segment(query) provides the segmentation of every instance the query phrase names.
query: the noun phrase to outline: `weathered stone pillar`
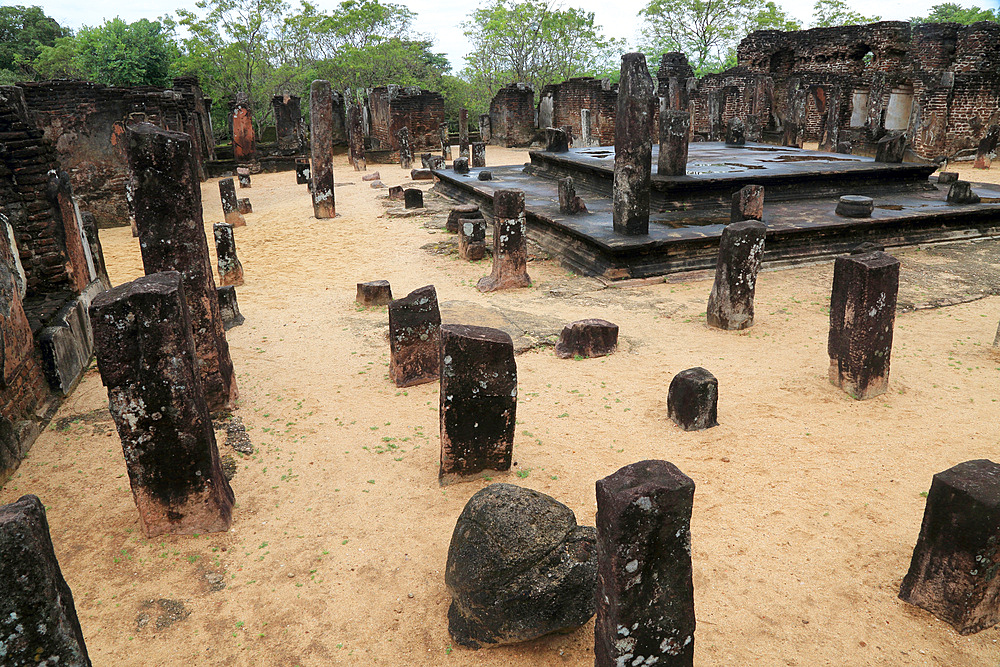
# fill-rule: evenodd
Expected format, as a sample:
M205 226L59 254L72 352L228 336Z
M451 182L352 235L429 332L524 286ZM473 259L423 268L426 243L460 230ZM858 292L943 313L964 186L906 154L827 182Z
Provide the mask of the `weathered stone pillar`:
M461 157L470 158L470 147L468 125L468 111L464 108L460 110L459 119L459 156Z
M238 286L243 285L243 269L236 252L235 238L232 225L225 223L214 223L213 229L217 253L217 265L221 286L233 285Z
M690 667L693 663L695 622L690 525L695 484L674 465L666 461L646 460L626 466L596 483L598 572L596 597L597 607L595 630L595 667L612 667L654 664L658 667Z
M447 123L443 123L439 125L440 141L441 141L442 157L446 160L452 160L452 153L450 139L450 131Z
M246 225L245 219L240 212L234 179L232 178L222 178L219 182L220 197L225 221L235 227L244 226Z
M566 177L558 180L558 195L560 212L570 215L576 215L587 211L587 207L581 198L576 195L574 182L572 177Z
M582 147L590 147L592 144L591 117L591 113L589 109L580 109L581 119L581 130L580 143Z
M900 261L882 251L836 258L830 308L830 328L828 342L830 361L829 375L830 381L856 399L866 399L882 394L887 390L900 265Z
M487 471L503 471L511 469L517 394L517 374L512 341L508 334L500 330L485 327L448 324L441 327L440 418L441 454L439 476L441 483L455 481L461 477Z
M485 237L486 231L486 221L478 211L475 217L464 217L458 220L458 230L459 238L458 242L459 256L463 259L471 261L481 260L485 257L486 247Z
M231 523L234 496L221 468L212 424L196 365L196 357L191 334L192 326L180 272L168 271L148 275L103 293L94 300L90 310L98 367L109 396L109 408L121 439L132 490L145 536L228 531Z
M92 667L70 588L63 577L52 544L44 506L35 495L24 495L15 502L0 507L0 610L1 662L5 665L56 665L70 667Z
M908 138L906 132L901 130L889 132L877 142L875 161L889 163L902 163L908 143Z
M1000 562L1000 465L988 460L970 460L934 475L927 497L922 524L909 569L899 592L899 598L924 609L950 624L962 635L975 633L1000 623L1000 578L996 575Z
M657 174L663 176L681 176L686 175L689 148L690 126L690 112L665 108L669 99L665 97L660 99L659 132L659 148L657 164Z
M473 142L471 145L471 166L474 168L482 168L486 166L486 144L483 142Z
M132 127L129 136L130 163L135 206L135 214L145 274L176 270L181 272L190 315L198 367L209 410L227 409L238 394L233 368L220 314L202 213L200 184L194 175L190 140L187 135L163 130L151 124L143 123Z
M562 358L591 358L612 354L617 348L619 326L602 319L585 319L573 322L563 328L559 341L555 347L556 356Z
M757 275L761 265L765 242L766 226L758 221L747 220L730 224L724 228L721 237L714 282L707 305L707 322L710 326L727 330L740 330L752 327L754 320L754 303Z
M652 137L656 101L654 94L653 82L646 67L645 56L639 52L622 55L621 76L617 101L615 133L615 159L613 193L613 223L615 232L628 235L648 235Z
M733 194L732 201L730 222L733 223L747 220L763 221L764 187L760 185L748 185Z
M453 162L453 169L456 174L469 174L469 159L465 157L458 157Z
M459 233L462 219L483 217L478 205L472 204L464 204L455 206L450 210L446 223L446 231L453 233Z
M424 208L423 197L423 191L418 188L407 188L404 192L404 208L408 209L415 208Z
M744 121L738 117L733 117L728 120L725 141L726 147L744 147L746 142L746 133Z
M440 370L440 339L441 319L436 292L434 286L426 286L413 291L405 297L392 301L388 306L390 354L389 376L398 387L405 387L434 381L438 378Z
M412 168L413 156L410 138L410 133L408 127L402 127L396 134L399 147L400 163L401 168L408 169Z
M237 178L240 188L251 188L252 184L249 168L243 167L238 167L236 171L237 173Z
M545 129L546 148L544 149L549 152L567 152L569 149L569 135L562 129L553 127L549 127Z
M492 128L490 116L487 112L487 114L480 114L479 119L479 124L480 140L485 143L490 143L492 139Z
M244 164L253 162L257 158L255 137L248 97L244 92L236 96L232 113L232 125L234 157L237 164Z
M966 181L957 180L950 185L946 200L950 204L968 205L969 204L978 204L981 200L980 196L973 191L970 183Z
M297 96L284 94L272 96L272 106L274 113L278 149L286 152L297 153L303 149L303 126L301 114L301 99Z
M327 219L336 217L333 162L333 117L332 94L330 83L324 80L313 80L310 90L310 131L312 166L311 172L312 184L310 188L314 211L314 216L318 219Z
M393 300L389 281L383 280L357 283L356 303L363 306L367 307L388 305Z
M235 286L221 286L217 288L220 313L222 318L224 329L227 331L233 327L242 325L245 321L239 309Z
M526 224L524 210L524 193L519 190L496 190L494 195L493 267L491 275L481 278L477 288L482 292L530 286L531 282L526 270L527 250Z
M308 184L311 177L310 162L308 158L296 158L295 162L296 180L296 184Z
M351 163L356 171L366 171L366 164L364 142L363 117L363 108L355 104L350 104L347 110L347 114L349 141L349 154Z
M669 387L667 402L669 418L685 431L701 430L717 426L718 381L713 374L700 366L682 371L673 377Z

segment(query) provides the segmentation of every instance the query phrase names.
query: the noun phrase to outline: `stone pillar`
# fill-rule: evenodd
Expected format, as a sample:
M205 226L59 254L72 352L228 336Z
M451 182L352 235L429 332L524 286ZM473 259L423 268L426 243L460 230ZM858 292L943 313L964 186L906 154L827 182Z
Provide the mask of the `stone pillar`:
M220 312L223 321L224 329L227 331L233 327L242 325L246 320L240 312L237 299L236 291L234 286L219 286L217 290Z
M144 123L132 127L129 136L129 162L131 167L136 219L144 268L147 275L163 271L180 271L183 277L185 294L190 312L197 364L209 410L227 409L239 395L220 313L202 214L200 183L194 177L190 139L187 135L162 130L150 124Z
M446 122L439 125L440 141L441 141L442 157L446 160L452 160L452 153L450 141L450 131Z
M308 158L296 158L295 162L296 180L296 184L308 184L310 180L310 162Z
M316 80L311 83L310 94L310 132L312 167L311 171L312 185L310 189L315 217L319 219L330 219L336 216L333 161L333 116L332 95L330 83L324 80Z
M464 108L460 110L459 121L459 156L461 157L470 158L470 147L468 125L468 111Z
M732 201L730 221L732 223L748 220L763 221L764 187L760 185L748 185L733 194Z
M243 269L236 252L235 238L232 225L225 223L214 223L213 229L217 253L217 265L221 286L229 285L238 286L243 285Z
M441 319L436 292L434 286L426 286L413 291L405 297L392 301L388 306L390 354L389 375L397 387L405 387L434 381L438 379L440 368L440 339Z
M366 171L366 166L364 143L363 116L363 108L355 104L349 104L347 111L349 150L350 162L356 171Z
M492 128L490 116L487 112L487 114L480 114L479 119L479 129L481 142L486 143L490 143L492 139Z
M424 208L423 197L423 191L418 188L407 188L404 192L404 208L408 209L415 208Z
M580 109L581 119L581 128L580 143L582 147L590 147L592 144L591 119L591 113L589 109Z
M654 664L658 667L690 667L693 663L695 620L690 525L695 484L674 465L666 461L648 460L626 466L596 483L597 511L596 521L598 566L595 635L595 667L611 667Z
M673 377L669 387L667 402L669 418L686 431L707 429L718 425L717 417L718 383L716 378L704 368L696 367L682 371Z
M652 137L656 101L654 95L653 83L646 66L645 56L639 52L622 55L621 75L617 104L615 132L615 160L613 190L613 223L615 232L628 235L648 235Z
M172 270L148 275L98 295L90 309L98 367L109 396L109 407L122 443L132 491L146 538L165 534L185 534L229 531L235 497L222 471L214 431L200 380L191 333L192 327L181 274Z
M491 275L481 278L477 288L482 292L530 286L531 282L526 270L527 254L526 224L524 210L524 193L519 190L495 190L494 197L493 267Z
M92 667L70 588L63 577L52 544L44 506L35 495L24 495L15 502L0 507L0 620L2 660L3 665L57 665L71 667Z
M450 211L446 223L446 231L453 233L459 233L461 225L461 220L469 218L482 218L482 214L478 205L472 204L464 204L453 207Z
M898 598L924 609L953 626L962 636L975 633L1000 623L1000 577L996 577L1000 556L1000 465L988 460L970 460L934 475L927 497L922 524L908 573L903 580Z
M574 182L572 177L566 177L558 180L558 193L560 212L570 215L576 215L587 211L587 207L581 198L576 195Z
M950 204L968 205L969 204L978 204L981 200L980 196L973 191L970 183L966 181L957 180L950 185L946 200Z
M836 215L843 217L862 219L871 217L874 210L874 200L870 197L858 195L844 195L839 197L835 212Z
M881 394L887 391L900 265L899 260L883 252L875 252L836 258L830 308L830 328L828 342L830 361L829 375L830 381L856 399L867 399Z
M237 173L237 178L240 188L251 188L252 186L251 177L249 169L245 167L238 167L236 171Z
M727 330L740 330L752 327L754 320L754 303L757 275L761 265L767 227L759 221L746 220L728 225L722 232L714 282L708 302L707 319L709 326Z
M663 176L681 176L686 175L690 132L690 113L686 111L669 109L665 108L668 98L660 98L659 133L659 148L657 164L657 174Z
M401 168L408 169L412 168L413 155L410 137L410 133L408 127L402 127L396 134L399 147L400 163Z
M906 132L900 130L889 132L877 142L875 161L887 163L902 163L908 143L908 138Z
M517 374L512 341L508 334L500 330L485 327L448 324L441 328L440 407L440 429L441 453L439 478L442 483L454 481L461 477L488 471L505 471L511 468L517 394Z
M477 261L485 258L486 244L485 240L486 228L486 222L482 215L477 213L476 217L464 217L458 220L458 231L459 237L458 244L459 256L463 259L470 261Z
M249 100L246 94L237 94L232 113L232 128L234 157L237 164L246 164L255 161L257 157L255 136L249 104Z
M285 94L272 96L272 107L274 112L277 141L277 146L280 151L298 153L303 149L303 127L301 115L301 99L297 96Z
M617 348L619 326L602 319L586 319L574 322L564 327L561 333L560 339L555 348L555 355L560 358L591 358L612 354Z
M356 303L365 307L380 306L386 306L393 300L389 281L383 280L357 283Z
M241 214L245 215L253 213L253 209L252 204L249 198L238 198L238 209Z
M236 193L236 186L233 178L222 178L219 182L220 197L225 221L235 227L245 226L246 224L244 217L239 210L238 199Z
M456 174L464 175L469 173L469 159L465 157L458 157L453 162L453 169Z
M482 168L486 166L486 144L483 142L473 142L471 145L471 166L474 168Z
M746 131L743 119L737 117L733 117L728 120L725 141L726 147L744 147L746 142Z
M567 152L569 149L569 135L562 129L553 127L545 128L545 135L546 145L545 150L549 152Z

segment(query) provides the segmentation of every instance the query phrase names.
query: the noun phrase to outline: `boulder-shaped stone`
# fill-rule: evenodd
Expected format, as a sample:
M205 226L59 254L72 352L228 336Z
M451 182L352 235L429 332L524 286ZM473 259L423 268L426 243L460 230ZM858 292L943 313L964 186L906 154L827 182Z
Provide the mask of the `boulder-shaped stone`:
M717 426L718 380L708 371L700 366L682 371L673 377L669 387L667 401L669 418L686 431L701 430Z
M546 494L508 484L492 484L478 492L468 501L456 524L449 549L445 580L453 599L449 611L449 632L457 644L471 648L527 641L552 632L570 631L585 624L594 613L597 564L594 528L577 525L573 511Z
M981 200L980 196L973 191L970 182L958 180L951 184L947 196L947 203L964 205L971 204L978 204Z
M377 180L380 180L380 174L378 171L362 174L361 180L364 182L369 182Z
M748 185L733 194L732 201L730 221L732 223L748 220L763 220L764 187L760 185Z
M405 297L391 301L388 307L390 354L389 375L397 387L405 387L434 381L438 379L440 371L440 339L441 319L436 292L434 286L426 286L413 291Z
M245 226L246 222L242 214L239 210L239 205L234 180L231 178L226 178L219 181L220 194L225 221L234 227Z
M909 570L903 580L899 595L902 600L923 608L951 625L962 635L975 633L1000 623L1000 514L1000 465L988 460L971 460L934 475L927 498L923 520Z
M253 213L253 209L252 204L249 198L238 198L238 209L241 214L244 215Z
M476 261L483 259L486 253L486 221L480 213L477 217L464 218L460 220L458 245L459 255L463 260Z
M433 175L430 169L412 169L410 173L411 180L433 180Z
M850 218L871 218L874 208L874 201L871 197L856 195L844 195L839 198L835 212L838 216Z
M232 226L227 223L214 223L213 230L217 252L217 265L221 286L231 285L238 286L243 285L243 267L236 253L235 238Z
M454 160L453 165L453 169L456 174L465 175L469 173L469 159L465 157L459 157Z
M690 115L688 111L667 108L668 98L664 97L660 99L659 132L659 150L657 162L657 174L661 176L682 176L686 175L689 148L690 126Z
M471 142L471 166L474 168L482 168L486 166L486 144L483 142Z
M902 163L908 144L908 138L906 132L901 130L896 130L889 132L878 141L876 145L876 152L875 161L889 163Z
M615 159L612 196L613 228L616 233L628 235L648 235L649 220L652 142L657 101L654 94L654 84L647 68L645 56L640 53L629 53L622 56L621 74L615 120Z
M389 281L385 280L377 280L375 281L357 283L356 303L363 306L367 307L388 305L393 300Z
M761 264L765 241L766 225L753 219L727 225L722 232L714 281L707 307L707 322L709 326L727 330L743 330L753 325L756 280Z
M830 360L829 375L831 383L841 388L858 401L879 395L887 391L900 266L899 260L883 252L882 251L836 258L830 308L830 327L828 345Z
M449 483L462 477L486 471L505 471L511 468L517 397L517 374L512 340L508 334L500 330L486 327L449 324L441 327L440 433L441 451L439 478L442 483Z
M0 663L11 666L46 665L65 667L91 667L90 661L70 588L63 577L52 545L44 507L35 495L24 495L18 501L0 507Z
M959 180L959 172L945 172L943 171L938 173L938 185L949 185Z
M308 158L296 158L295 162L296 184L307 184L310 179L310 166Z
M524 209L524 193L520 190L496 190L494 196L493 264L491 275L481 278L476 287L482 292L531 286L531 282L526 270L527 258L527 246L526 223Z
M377 180L370 183L370 188L375 189L383 189L386 187L384 183L380 180Z
M569 149L569 135L563 129L554 127L547 127L545 130L545 150L549 152L567 152Z
M588 358L605 356L613 353L617 350L619 326L602 319L584 319L572 323L564 327L555 349L556 356L562 358L573 358L577 357Z
M217 288L217 293L221 315L224 327L227 331L232 328L243 324L245 319L240 312L238 304L235 286L224 286Z
M423 191L418 188L408 188L404 190L404 208L408 209L417 208L424 208Z
M472 204L462 204L451 208L446 223L446 231L453 233L459 233L462 219L474 219L483 218L478 205Z
M477 178L480 181L492 181L493 179L492 171L483 169L485 170L478 171Z
M595 667L618 667L625 666L690 667L693 663L695 622L690 524L695 484L674 465L665 461L647 460L628 465L596 483L598 575L595 632Z
M576 193L573 177L566 177L558 180L558 193L560 212L570 215L575 215L587 212L587 207L581 198Z
M725 138L725 145L728 147L744 147L746 143L746 131L745 124L742 118L737 117L733 117L728 120Z

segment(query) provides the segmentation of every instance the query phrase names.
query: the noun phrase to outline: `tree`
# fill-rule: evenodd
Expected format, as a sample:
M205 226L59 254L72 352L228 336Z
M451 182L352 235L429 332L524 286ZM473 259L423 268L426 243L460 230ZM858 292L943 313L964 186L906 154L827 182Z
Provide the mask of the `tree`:
M653 55L668 51L679 51L685 54L698 75L718 71L735 64L735 54L738 41L751 32L764 29L797 30L802 26L790 17L774 2L761 0L651 0L638 14L645 22L641 31L644 52Z
M968 25L977 22L983 21L1000 22L1000 16L993 10L976 7L965 8L955 3L947 2L933 6L927 16L910 18L912 23L939 23L950 22Z
M28 7L15 5L0 7L0 77L13 80L22 80L34 78L33 63L43 47L52 47L58 38L69 36L69 31L63 28L53 18L46 16L41 8L36 6Z
M817 0L813 8L813 16L812 23L813 27L827 27L847 25L857 25L873 23L882 20L880 16L867 17L850 9L845 0Z
M72 36L56 38L54 46L41 46L38 55L31 65L39 78L46 79L57 79L61 78L78 79L86 79L87 75L80 67L78 56L78 46L76 38Z
M150 85L155 86L168 86L170 65L178 54L176 46L160 22L143 19L129 24L117 17L97 27L82 27L76 38L76 62L87 78L95 82L118 86Z

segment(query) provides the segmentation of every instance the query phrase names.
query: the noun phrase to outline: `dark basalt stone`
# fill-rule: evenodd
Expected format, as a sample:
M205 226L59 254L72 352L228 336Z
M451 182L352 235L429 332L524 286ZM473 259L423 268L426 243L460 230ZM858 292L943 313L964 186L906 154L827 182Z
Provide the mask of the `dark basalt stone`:
M312 180L311 193L315 218L320 219L330 219L336 217L335 194L335 184L333 166L334 123L333 104L333 95L329 81L316 80L311 83L310 94L310 132L312 167L311 176Z
M709 371L699 366L679 372L671 381L668 392L668 412L670 419L686 431L707 429L718 425L717 415L718 381Z
M581 198L576 195L574 182L572 177L566 177L558 180L558 191L560 212L570 215L575 215L587 212L587 207Z
M456 643L470 648L527 641L549 633L570 631L585 624L594 613L597 564L594 528L577 525L573 511L546 494L507 484L492 484L476 493L466 505L456 524L449 550L445 578L452 600L448 613L450 633Z
M909 570L903 580L899 595L900 599L925 609L951 625L962 635L973 634L1000 624L1000 554L1000 465L988 460L971 460L934 475L927 498L923 520Z
M889 163L902 163L908 143L908 138L906 132L901 130L897 130L889 132L878 141L876 145L876 152L875 161Z
M389 281L383 280L378 280L374 281L357 283L357 288L356 303L363 306L367 307L388 305L393 300Z
M577 357L588 358L604 356L614 353L617 349L619 326L602 319L584 319L572 323L564 327L561 333L560 339L555 348L555 355L561 358L572 358Z
M759 221L748 220L728 225L722 232L714 281L707 307L707 322L709 326L727 330L741 330L751 327L754 321L754 304L757 275L761 265L765 242L766 226Z
M388 305L390 356L389 375L397 387L405 387L437 380L440 372L440 339L441 319L436 292L434 286L426 286L413 291L405 297L393 301Z
M406 209L419 208L424 208L423 195L423 191L418 188L408 188L404 190L404 206Z
M214 223L213 230L217 252L217 265L221 286L231 285L238 286L243 285L243 267L237 256L233 228L227 223Z
M239 210L239 205L234 180L230 178L219 180L220 194L225 221L235 227L245 226L246 222Z
M569 134L560 128L549 127L545 129L545 139L546 143L545 150L549 152L567 152L569 149Z
M667 98L661 98L661 106L659 118L659 150L657 168L658 175L665 176L685 176L688 158L690 130L690 115L688 111L665 108L667 103Z
M453 165L454 172L457 174L469 174L469 159L465 157L459 157L454 160Z
M655 665L659 667L689 667L693 664L695 620L690 525L695 484L674 465L665 461L642 461L624 467L596 483L598 572L595 635L595 667Z
M981 199L972 189L970 182L958 180L951 184L947 197L947 203L964 205L980 203Z
M852 218L871 218L874 208L874 202L871 197L855 195L844 195L839 198L835 212L837 216Z
M730 219L731 223L747 220L763 220L764 187L760 185L748 185L733 194Z
M524 192L519 190L495 190L494 198L493 265L491 275L481 278L476 287L482 292L525 287L530 286L531 282L526 270L527 258L527 247L526 224L524 210Z
M652 140L654 133L654 120L657 102L654 93L654 85L647 68L645 57L642 53L630 53L622 56L621 72L615 122L615 160L612 201L613 207L613 227L615 232L628 235L648 235Z
M486 144L483 142L471 142L471 166L474 168L482 168L486 166Z
M746 143L746 130L744 120L738 117L731 117L728 122L726 132L725 141L726 147L744 147Z
M221 315L224 327L227 331L232 328L243 324L245 319L240 312L237 299L236 291L234 286L217 287L217 293Z

